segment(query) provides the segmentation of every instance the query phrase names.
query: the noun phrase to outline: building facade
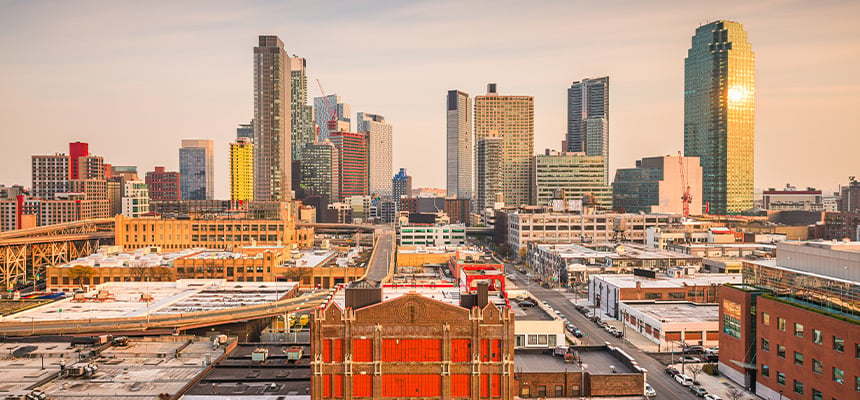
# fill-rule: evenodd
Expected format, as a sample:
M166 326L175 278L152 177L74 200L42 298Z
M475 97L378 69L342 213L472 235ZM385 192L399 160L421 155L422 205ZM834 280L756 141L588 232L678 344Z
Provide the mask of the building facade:
M314 120L318 131L317 140L324 140L328 138L332 132L342 131L349 132L352 130L351 119L351 105L342 102L340 96L334 94L321 97L315 97L313 106Z
M149 192L150 200L165 201L174 201L181 200L181 182L180 173L175 171L166 171L164 166L156 166L153 171L146 172L145 181Z
M792 211L796 210L809 211L824 211L823 196L821 190L817 190L813 188L808 188L805 190L798 190L794 187L788 186L783 190L778 190L771 188L762 192L762 196L763 202L762 207L767 210Z
M285 52L283 42L276 36L260 36L258 45L253 50L254 64L254 199L258 201L288 201L292 198L291 177L291 156L292 152L291 139L291 95L291 59Z
M338 192L341 199L351 196L362 196L368 194L368 172L367 163L368 159L367 146L367 142L364 134L338 131L330 134L329 139L336 147L338 151L339 163L338 171L339 173L339 187Z
M476 208L480 210L488 208L492 208L497 201L497 197L500 193L504 201L507 201L503 193L504 155L504 138L491 136L478 139L476 149Z
M755 56L741 23L719 20L697 27L685 63L684 156L700 157L703 174L703 201L709 214L736 214L753 207L754 174Z
M368 164L368 177L369 193L378 197L391 198L392 194L389 180L393 171L393 136L392 125L386 122L382 115L359 112L357 116L357 132L365 134L367 138Z
M340 197L339 150L330 141L326 140L312 143L306 144L302 152L301 175L301 182L307 194L312 195L325 195L328 199L337 201Z
M591 79L584 79L573 83L568 90L568 117L566 143L566 151L583 153L588 156L603 156L604 164L604 185L608 185L609 169L609 76Z
M181 190L183 199L194 200L211 200L214 196L214 142L211 140L182 140L182 146L179 151Z
M148 186L144 182L136 181L130 181L125 183L125 187L124 194L122 198L122 215L126 217L135 218L143 215L149 213L149 199Z
M622 168L617 170L612 187L612 207L615 212L683 214L684 210L682 198L689 187L689 215L702 215L702 169L697 157L668 156L652 157L637 160L635 168Z
M535 198L531 203L541 206L551 206L554 199L582 199L584 195L589 193L593 195L599 208L607 209L611 207L612 188L606 184L606 178L605 157L601 155L592 156L581 153L558 152L554 150L547 149L543 155L535 155L534 160L534 166L533 181L535 185L534 193Z
M307 88L306 59L292 55L290 58L290 66L291 82L290 91L291 107L290 111L291 119L291 151L292 160L300 160L302 150L305 144L314 142L316 139L316 131L314 123L313 107L308 104Z
M529 204L532 186L530 182L534 149L534 101L532 96L523 96L501 95L497 93L496 84L492 83L488 85L488 94L475 97L475 140L496 136L501 138L503 142L502 175L501 183L505 203L514 206Z
M400 170L392 179L392 196L395 201L395 204L400 205L400 199L405 196L407 197L411 196L412 186L412 177L406 174L406 168L400 168Z
M248 124L239 124L236 130L236 139L243 138L247 138L253 141L254 137L254 126L253 120Z
M229 144L230 168L230 200L247 201L253 200L254 188L254 145L251 138L242 137Z
M449 90L447 94L446 127L446 178L448 195L469 199L473 198L473 180L474 168L473 164L474 148L474 138L472 132L472 106L470 97L467 93L457 90Z
M412 246L461 246L466 244L466 229L465 225L456 225L410 224L399 224L397 228L397 245Z
M849 177L849 184L845 186L840 186L840 194L838 202L838 212L855 213L860 212L860 181L857 181L855 177Z

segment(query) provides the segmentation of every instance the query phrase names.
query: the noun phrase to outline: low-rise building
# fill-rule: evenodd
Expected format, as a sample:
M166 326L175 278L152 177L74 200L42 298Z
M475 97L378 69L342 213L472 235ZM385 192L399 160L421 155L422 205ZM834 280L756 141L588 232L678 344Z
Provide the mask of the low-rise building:
M408 246L461 246L466 244L466 226L461 224L456 225L448 224L420 224L402 223L397 226L397 244Z
M822 191L810 187L805 190L800 190L788 184L784 190L778 190L773 188L763 191L763 208L767 210L774 210L789 211L793 210L816 211L824 211Z
M620 308L621 320L626 329L632 329L658 345L660 349L664 349L668 351L681 350L683 346L693 345L708 346L716 346L719 342L719 306L715 304L702 304L687 302L654 302L622 301Z

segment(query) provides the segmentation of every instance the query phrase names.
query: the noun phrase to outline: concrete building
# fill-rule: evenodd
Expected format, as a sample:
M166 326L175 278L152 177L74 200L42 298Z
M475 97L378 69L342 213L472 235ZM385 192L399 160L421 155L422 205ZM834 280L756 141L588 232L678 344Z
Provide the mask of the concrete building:
M634 330L666 351L682 351L683 347L694 345L710 347L719 345L719 304L701 304L689 302L639 302L625 301L620 304L619 310L621 319L626 329Z
M754 163L755 64L755 56L742 25L738 22L719 20L697 27L685 63L684 156L700 158L703 174L703 194L702 199L709 214L736 214L753 207Z
M531 174L534 150L534 100L532 96L500 95L497 91L495 83L489 83L487 95L475 96L475 137L476 141L489 137L500 137L503 143L502 150L502 168L501 185L505 203L516 206L529 204L532 187L531 180Z
M400 205L400 199L405 196L410 198L412 190L412 177L406 174L406 168L400 168L400 170L392 179L392 197L396 205Z
M344 198L343 203L347 204L352 211L351 213L354 223L366 223L371 216L372 197L368 196L349 196Z
M324 140L330 137L330 134L337 131L348 132L352 131L351 118L351 105L342 102L340 96L333 94L322 97L315 97L313 106L314 116L314 120L318 133L317 140Z
M180 173L175 171L166 171L164 166L156 166L153 171L146 172L145 182L149 191L150 200L163 201L176 201L181 200L181 182Z
M777 244L776 260L750 261L744 265L743 282L720 287L720 349L719 368L722 375L754 392L756 396L770 400L852 398L860 384L860 291L860 242L786 242Z
M148 188L145 183L138 181L130 181L125 183L124 195L122 198L122 215L131 218L135 218L149 213L149 197Z
M251 138L239 138L234 142L229 144L230 168L230 199L236 201L248 201L253 200L254 190L254 146Z
M826 212L824 219L824 239L829 240L840 240L856 238L857 232L860 227L860 212L851 213L845 212Z
M473 176L474 172L473 158L475 154L474 141L472 130L472 103L468 94L458 90L449 90L447 94L446 121L446 185L448 195L469 199L473 198Z
M301 175L301 182L307 194L312 195L325 195L328 199L337 200L340 198L340 174L339 170L340 164L339 151L337 147L329 141L325 140L306 144L302 152Z
M306 143L313 143L317 138L312 105L308 105L307 72L306 59L294 55L290 57L290 75L291 79L290 90L290 110L291 122L290 126L291 136L291 156L293 161L301 159L301 153Z
M855 177L851 176L849 179L849 184L845 186L840 186L838 206L838 212L855 213L860 212L860 181L857 181Z
M603 185L609 185L609 76L600 78L588 79L574 82L568 90L568 107L567 111L568 117L566 143L565 151L583 153L588 156L603 156Z
M612 196L613 210L620 212L639 212L657 214L684 214L684 206L682 198L688 188L690 196L689 215L702 215L702 170L697 157L668 156L652 157L637 160L635 168L625 168L617 170L612 187Z
M276 36L267 36L261 35L257 46L253 48L254 64L254 186L254 199L258 201L288 201L292 199L291 174L292 97L291 59L285 52L283 42Z
M254 128L253 119L247 124L239 124L236 130L236 139L247 138L253 141L254 137Z
M788 185L782 190L777 190L773 188L763 191L763 208L767 210L790 211L798 210L809 211L824 211L822 191L811 188L804 190L799 190L795 187Z
M478 139L476 149L476 208L480 209L493 208L499 197L506 201L508 200L504 197L503 176L505 172L504 165L504 139L496 136L491 136Z
M338 131L336 132L331 132L328 137L331 142L338 149L339 165L338 169L339 175L339 187L338 191L341 199L351 196L359 196L368 195L368 170L367 165L368 161L367 142L364 134Z
M562 199L582 199L584 195L589 193L593 195L599 208L608 209L612 206L612 187L607 184L605 156L599 155L592 156L581 153L558 152L554 150L546 149L545 154L534 156L534 170L532 179L535 185L534 193L535 197L531 203L541 206L551 206L556 197L560 192Z
M408 246L461 246L466 244L466 230L465 225L435 224L411 224L407 222L398 224L397 229L397 244Z
M393 134L392 125L386 122L382 115L359 112L357 116L357 132L366 134L368 159L368 179L369 193L375 197L391 198L392 195L390 181L393 171Z
M181 183L182 199L195 200L212 200L214 197L214 141L210 140L182 140L182 146L179 151L180 177Z
M532 213L522 209L517 209L507 213L507 241L514 251L519 251L526 246L528 242L553 243L598 243L614 240L644 243L646 239L646 230L650 227L662 227L679 224L681 216L663 215L619 214L612 213L600 214L585 214L546 212Z
M414 397L435 398L490 398L513 399L514 371L513 314L503 299L490 298L486 290L479 290L477 294L461 293L455 288L356 288L340 289L328 304L314 312L311 349L314 355L311 399L322 399L371 397L377 399Z

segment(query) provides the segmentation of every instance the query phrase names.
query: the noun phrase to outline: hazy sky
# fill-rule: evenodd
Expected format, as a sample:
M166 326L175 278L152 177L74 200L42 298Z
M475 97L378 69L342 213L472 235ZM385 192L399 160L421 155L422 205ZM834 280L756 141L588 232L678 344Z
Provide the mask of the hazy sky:
M501 94L534 95L535 103L536 152L559 147L566 130L566 88L583 77L610 76L610 136L611 168L630 167L641 157L675 153L683 147L683 63L696 27L719 18L742 22L756 55L756 188L793 184L831 189L860 173L858 121L860 105L860 1L556 1L439 1L417 2L377 1L235 1L165 2L73 1L57 2L0 0L0 131L6 145L0 158L0 183L30 185L30 155L67 152L68 141L89 141L91 152L116 165L137 165L141 175L157 164L178 170L178 148L182 139L207 138L216 140L216 198L228 197L227 149L238 125L252 118L252 50L259 34L276 34L284 41L287 51L307 58L310 97L321 95L315 80L353 106L351 111L383 114L394 126L394 168L407 167L417 186L445 187L445 96L448 89L460 89L472 95L484 94L487 82L497 82Z

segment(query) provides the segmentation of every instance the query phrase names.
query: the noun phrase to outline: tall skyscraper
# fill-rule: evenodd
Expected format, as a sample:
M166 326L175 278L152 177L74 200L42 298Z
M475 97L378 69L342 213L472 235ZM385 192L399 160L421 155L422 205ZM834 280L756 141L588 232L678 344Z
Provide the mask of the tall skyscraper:
M318 195L325 195L327 200L334 202L339 201L339 151L330 141L326 140L306 144L302 151L301 174L301 182L307 196ZM323 212L326 210L318 210L318 212Z
M366 134L368 146L369 194L385 198L392 198L392 189L390 182L393 170L393 162L392 158L393 148L392 142L393 138L392 125L386 122L382 115L359 112L357 116L357 128L358 132Z
M558 152L554 150L547 149L543 155L536 155L534 163L535 204L541 206L551 206L556 194L563 194L565 199L582 199L585 194L593 194L599 208L609 209L612 204L612 187L606 184L605 169L605 158L600 155L589 156L581 152Z
M308 104L307 90L306 59L294 55L290 58L291 72L291 133L292 159L297 160L301 159L301 154L305 144L315 142L315 133L313 115L313 107Z
M333 94L322 97L315 97L313 107L314 117L314 121L318 130L318 140L324 140L329 138L331 132L341 131L348 132L352 130L351 123L351 105L342 102L340 96ZM334 120L332 123L332 113L334 113Z
M230 200L248 201L253 200L254 180L254 145L250 139L246 137L240 137L233 143L229 143L230 169Z
M367 142L364 134L347 132L332 132L328 139L338 148L339 166L339 192L340 200L350 196L364 196L368 194Z
M291 199L291 157L292 153L291 138L291 102L289 97L291 92L291 59L285 54L283 42L276 36L259 36L259 45L254 50L254 199L260 201L287 201Z
M702 170L699 159L695 157L666 156L644 158L636 161L635 168L621 168L617 169L612 187L613 197L613 209L619 212L636 213L683 214L684 204L682 200L688 186L690 196L689 211L690 215L701 215L702 209Z
M488 94L475 97L475 140L498 135L503 142L502 181L502 191L505 204L511 206L517 206L529 203L532 186L530 182L534 148L534 104L532 96L498 95L495 83L488 84Z
M566 143L566 152L581 152L588 156L604 156L604 176L606 180L603 184L608 184L609 156L609 77L602 77L593 79L585 79L573 83L568 90L568 123Z
M482 210L488 208L493 208L498 193L503 193L503 186L502 181L504 157L504 140L500 137L491 136L479 139L476 148L476 167L477 189L476 210ZM506 202L503 196L502 200Z
M236 130L236 139L243 138L248 138L253 140L254 136L254 125L252 119L249 124L239 124Z
M447 190L449 196L471 199L473 195L473 179L474 167L473 163L474 147L474 140L472 132L472 109L471 100L468 94L457 90L449 90L447 96L447 132L446 136L447 150L446 154Z
M214 196L214 142L211 140L182 140L182 146L179 151L180 163L180 179L181 183L182 199L191 200L211 200Z
M719 20L696 28L685 64L684 156L700 157L703 174L703 193L702 198L711 214L734 214L752 208L754 186L754 116L755 94L755 57L741 23Z

